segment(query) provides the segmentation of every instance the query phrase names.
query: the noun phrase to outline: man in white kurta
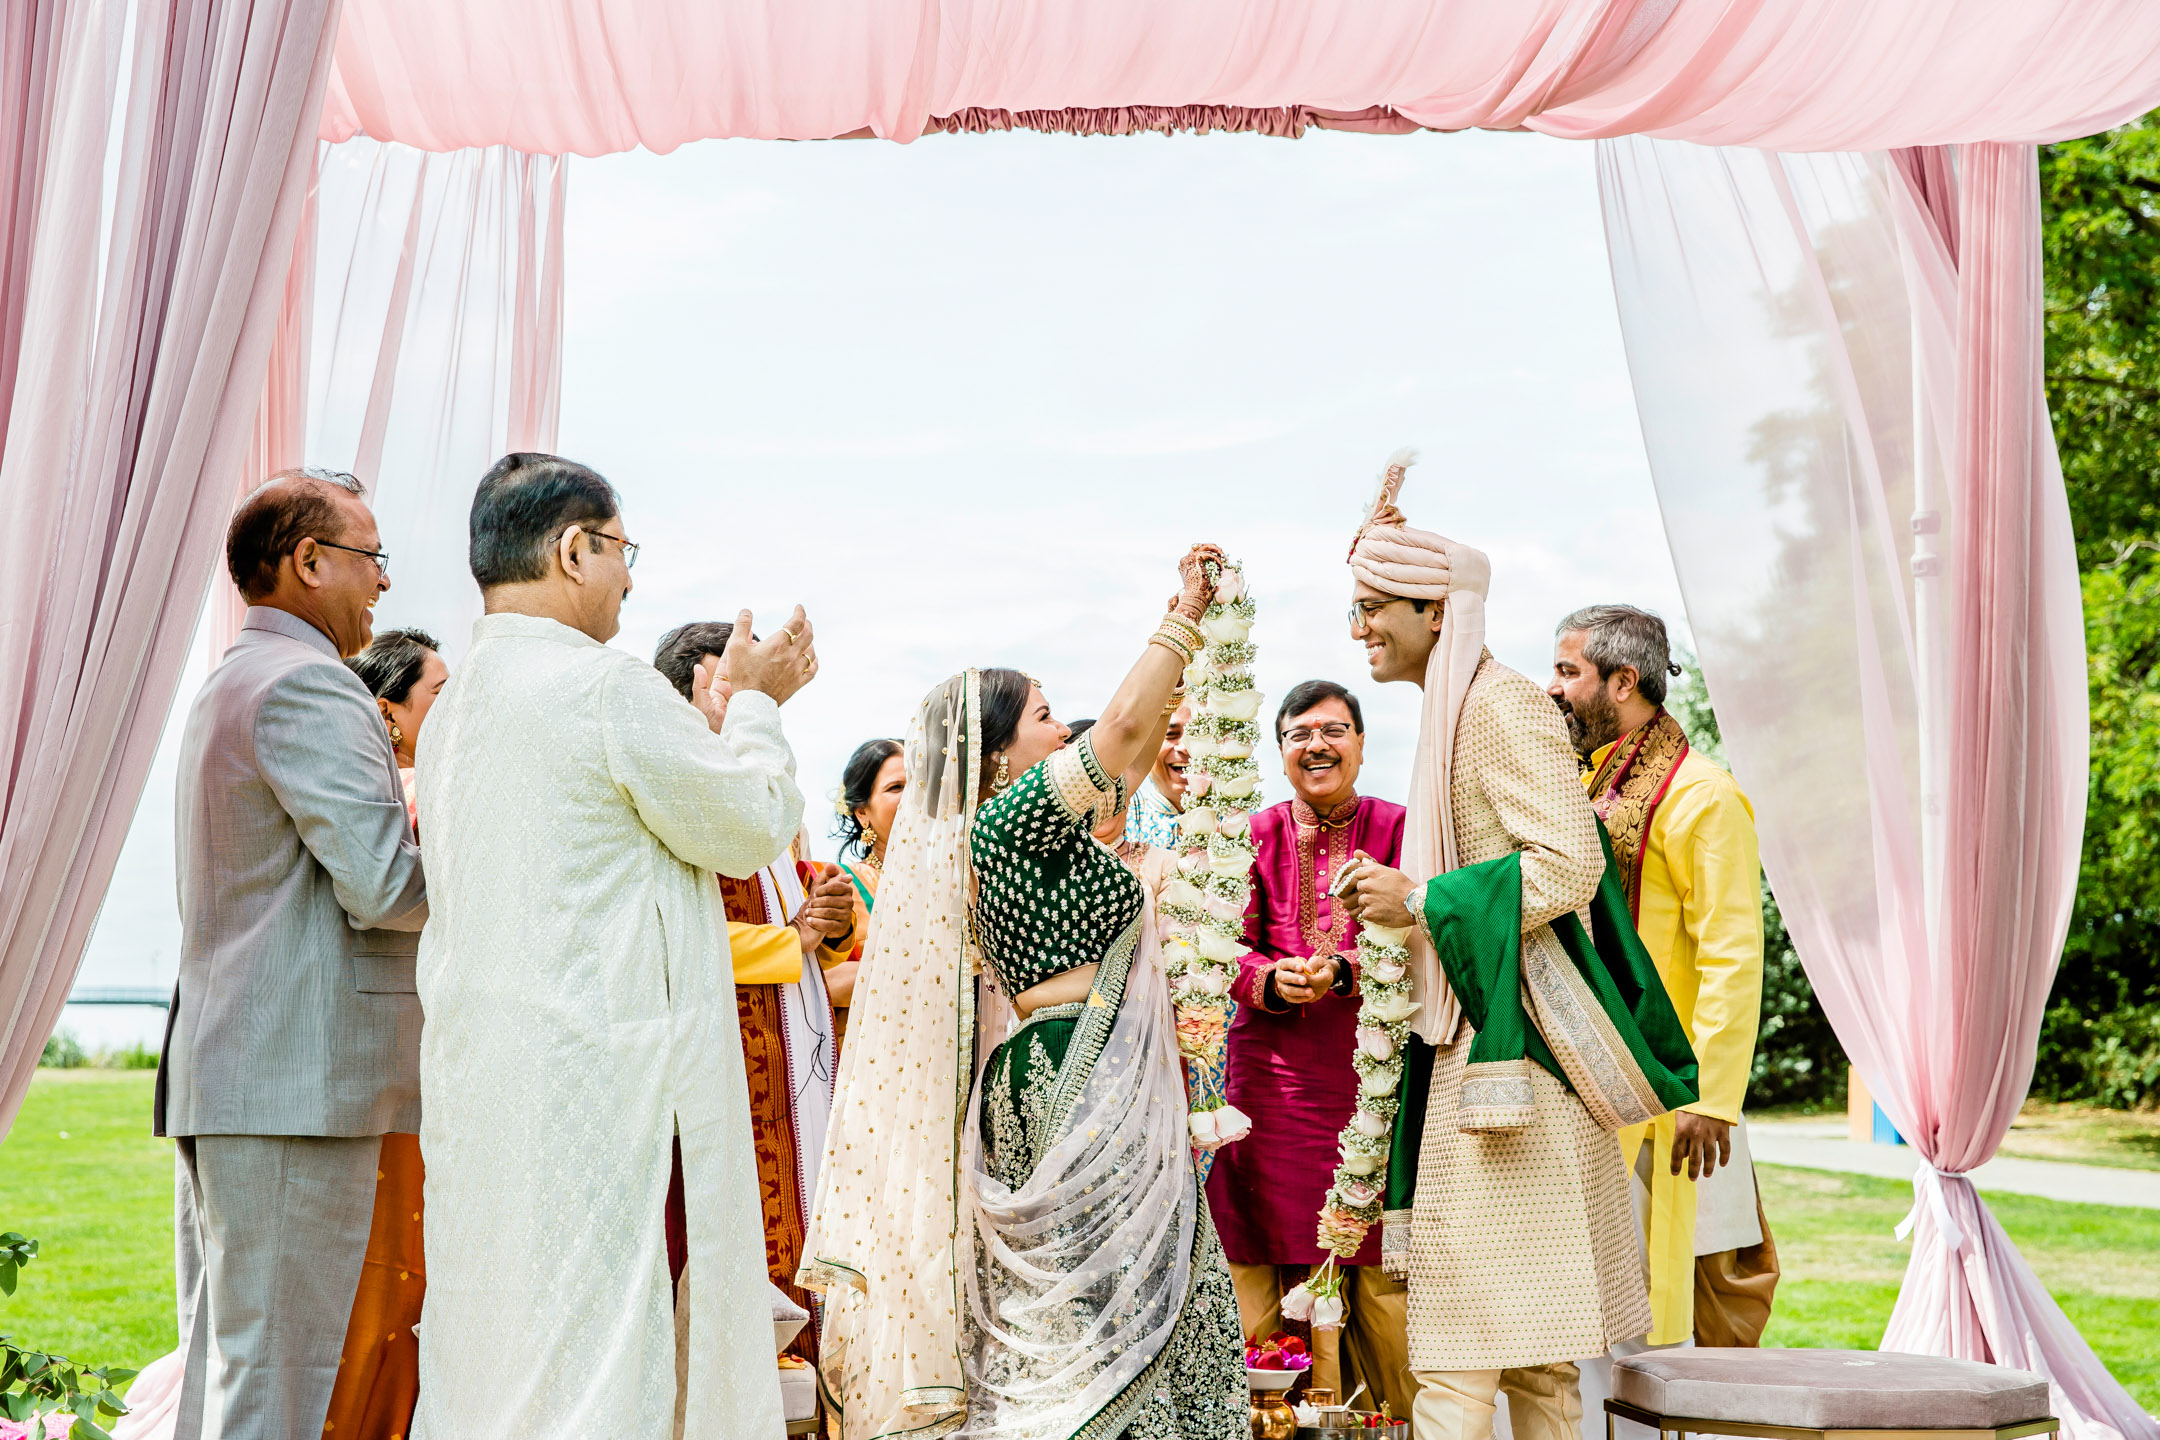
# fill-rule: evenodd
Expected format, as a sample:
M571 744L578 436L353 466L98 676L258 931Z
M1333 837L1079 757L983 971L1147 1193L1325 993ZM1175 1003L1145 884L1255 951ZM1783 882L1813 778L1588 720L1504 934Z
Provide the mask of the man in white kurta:
M550 456L508 456L491 471L475 499L473 562L490 610L431 713L416 769L431 866L441 864L441 897L422 940L417 981L426 1019L421 1058L429 1284L420 1331L420 1400L413 1433L428 1440L477 1440L586 1431L664 1440L674 1428L675 1344L663 1219L673 1137L681 1138L691 1262L685 1293L692 1336L686 1437L777 1437L783 1428L775 1371L764 1362L710 1374L723 1357L771 1353L762 1229L724 917L711 872L748 877L782 852L803 814L775 697L739 677L731 700L692 709L648 663L608 647L634 555L604 479ZM784 664L809 674L807 623L799 623Z

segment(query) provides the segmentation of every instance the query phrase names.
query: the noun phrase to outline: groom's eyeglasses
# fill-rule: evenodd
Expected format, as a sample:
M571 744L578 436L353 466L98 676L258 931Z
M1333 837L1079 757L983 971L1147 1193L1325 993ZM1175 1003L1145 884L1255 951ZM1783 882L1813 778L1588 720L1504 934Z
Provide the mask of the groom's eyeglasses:
M1369 628L1371 619L1378 611L1396 603L1401 603L1408 598L1399 596L1378 600L1361 600L1353 603L1347 613L1348 622L1353 633Z

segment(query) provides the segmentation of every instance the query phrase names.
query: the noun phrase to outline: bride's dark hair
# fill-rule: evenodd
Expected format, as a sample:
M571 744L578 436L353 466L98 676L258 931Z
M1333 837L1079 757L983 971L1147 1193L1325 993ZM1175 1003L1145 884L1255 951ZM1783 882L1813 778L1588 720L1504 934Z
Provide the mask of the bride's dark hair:
M1033 682L1023 672L1005 667L980 670L980 695L982 755L978 774L978 794L985 799L990 798L995 770L995 756L1010 746L1016 736Z

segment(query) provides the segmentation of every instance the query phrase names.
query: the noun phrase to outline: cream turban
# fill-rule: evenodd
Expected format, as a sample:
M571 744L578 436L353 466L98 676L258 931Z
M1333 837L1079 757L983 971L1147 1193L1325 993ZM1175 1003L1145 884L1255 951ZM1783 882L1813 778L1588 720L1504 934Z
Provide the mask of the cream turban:
M1402 869L1420 882L1456 868L1458 860L1449 799L1457 722L1484 652L1485 604L1490 578L1490 561L1479 549L1404 524L1394 502L1416 453L1402 450L1390 459L1371 517L1355 542L1349 560L1356 580L1388 595L1445 602L1442 625L1424 675L1422 714L1402 850ZM1412 996L1419 1004L1411 1029L1430 1044L1445 1045L1459 1028L1461 1011L1434 952L1420 931L1412 933Z

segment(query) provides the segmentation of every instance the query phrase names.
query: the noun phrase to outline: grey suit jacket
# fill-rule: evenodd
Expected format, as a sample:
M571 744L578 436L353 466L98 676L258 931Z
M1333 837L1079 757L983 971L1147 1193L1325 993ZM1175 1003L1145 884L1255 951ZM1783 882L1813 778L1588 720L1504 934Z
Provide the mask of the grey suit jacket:
M418 935L427 917L422 869L387 735L373 698L320 631L283 611L251 606L239 636L195 700L183 734L176 812L176 858L182 941L178 980L158 1080L157 1133L346 1136L417 1131L420 1114L418 1063L421 1018L414 973Z

